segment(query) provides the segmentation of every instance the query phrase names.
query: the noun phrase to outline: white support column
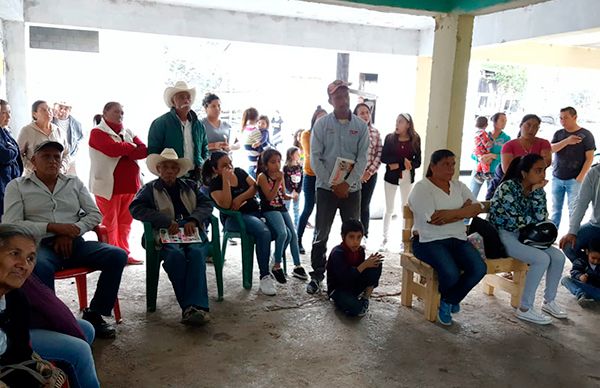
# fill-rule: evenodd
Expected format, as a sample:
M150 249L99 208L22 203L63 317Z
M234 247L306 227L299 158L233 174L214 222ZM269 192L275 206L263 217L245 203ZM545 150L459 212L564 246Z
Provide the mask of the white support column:
M26 44L28 40L28 35L26 26L24 22L16 21L3 21L3 45L5 59L6 83L7 100L11 106L12 116L10 125L14 136L17 136L19 130L31 120L30 115L30 103L27 98L26 69Z
M461 148L469 65L473 26L473 15L455 15L451 14L436 17L436 29L434 39L429 100L429 109L427 123L427 131L423 153L423 172L427 170L431 153L438 149L447 148L455 153L457 164L460 160ZM459 169L457 165L457 175Z

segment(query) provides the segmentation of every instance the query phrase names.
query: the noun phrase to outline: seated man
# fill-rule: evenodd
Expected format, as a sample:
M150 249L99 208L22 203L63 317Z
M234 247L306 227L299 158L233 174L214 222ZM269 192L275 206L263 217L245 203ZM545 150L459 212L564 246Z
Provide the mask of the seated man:
M327 277L328 295L334 302L337 308L349 316L364 316L368 311L369 299L381 276L383 256L378 253L374 253L365 260L365 249L360 244L364 234L364 230L360 220L350 219L342 223L342 243L332 249L327 264Z
M579 192L573 212L570 217L569 233L560 240L560 247L568 258L573 262L579 257L585 260L586 256L584 251L592 240L600 240L600 163L589 170L584 179ZM591 201L592 207L592 214L588 223L581 225L582 220Z
M124 250L98 241L86 241L82 238L83 234L94 229L101 222L101 215L93 199L81 181L75 176L68 176L60 173L63 147L59 142L46 141L39 144L35 149L31 160L34 170L31 174L15 179L7 186L4 202L5 213L2 218L2 223L12 223L30 228L37 238L41 239L37 254L37 262L34 272L43 283L54 290L54 275L56 271L67 268L87 267L101 271L96 291L89 308L84 310L83 319L92 323L98 338L115 338L116 330L101 317L110 315L118 293L122 273L128 257Z
M154 229L165 228L170 235L177 234L182 226L186 235L194 235L196 228L202 229L205 221L211 216L212 206L209 199L200 193L197 183L188 179L181 179L193 166L191 159L179 158L174 149L166 148L159 154L148 155L147 162L149 170L160 178L144 185L137 194L130 206L130 212L134 218L143 222L150 222ZM197 326L205 324L209 319L209 311L206 275L206 252L202 243L169 243L161 244L158 233L155 229L155 240L160 250L160 255L164 261L163 266L173 286L177 300L182 310L182 324Z

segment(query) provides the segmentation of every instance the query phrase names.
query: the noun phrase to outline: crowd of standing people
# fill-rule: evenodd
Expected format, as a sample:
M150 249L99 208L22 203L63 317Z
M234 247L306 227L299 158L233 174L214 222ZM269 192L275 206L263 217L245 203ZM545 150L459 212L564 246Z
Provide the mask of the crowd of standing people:
M85 135L81 124L70 115L71 107L63 100L52 107L41 99L32 105L32 122L21 129L16 141L9 132L10 105L0 99L0 315L12 318L0 320L0 364L12 366L35 359L34 350L46 359L64 362L66 374L54 367L58 379L68 377L73 386L99 387L89 343L95 338L114 338L117 330L103 318L111 315L125 266L144 263L130 254L129 235L133 218L152 225L156 245L181 309L181 323L194 327L211 321L205 268L208 253L201 243L183 244L164 241L163 235L203 236L214 208L220 209L224 231L239 232L242 227L253 237L259 270L259 290L270 297L277 294L276 283L288 283L282 264L288 248L293 260L292 276L306 282L306 293L320 294L327 276L327 296L348 316L364 316L369 310L369 300L380 279L385 251L399 229L389 227L397 207L408 205L414 213L413 248L415 256L432 266L438 273L441 300L437 320L447 326L461 309L461 301L486 273L486 265L467 237L464 220L476 217L484 208L476 199L483 182L487 182L487 199L491 200L489 221L511 256L530 265L517 318L544 325L568 316L555 300L561 282L583 307L600 300L600 166L591 167L595 146L593 133L577 125L577 113L571 106L560 110L562 128L549 142L536 136L542 120L531 113L522 118L517 139L511 140L505 132L506 114L499 112L490 118L494 128L487 132L488 118L478 117L473 156L477 163L469 187L456 179L456 154L446 149L433 151L424 179L418 180L415 171L422 166L421 141L409 112L397 115L394 131L383 136L373 125L370 105L361 101L351 111L349 83L337 79L326 87L332 113L317 106L308 129L295 132L293 146L282 152L282 120L278 112L272 120L251 107L244 111L239 132L221 118L221 102L217 94L207 93L201 102L206 114L202 120L192 108L197 90L181 81L165 89L163 97L168 111L151 122L146 143L123 123L124 111L120 102L109 101L95 118L89 137L90 169L88 186L75 175L79 146ZM53 293L56 271L82 266L101 271L95 294L79 321ZM383 238L380 252L367 255L364 244L369 235L370 206L381 164L385 164ZM316 210L308 274L302 264L303 238L315 206ZM553 246L565 196L569 197L569 233ZM341 243L328 252L327 244L337 210L342 218ZM82 235L103 224L108 230L108 243L84 240ZM547 210L545 170L553 164L551 216ZM544 274L546 279L542 312L535 309L535 293ZM232 153L242 149L248 160L247 170L233 166ZM155 180L141 185L139 161L144 159ZM30 373L14 367L7 382L29 381ZM573 264L572 276L561 279L565 259L564 251ZM551 242L536 240L535 234L553 229L555 235ZM580 225L590 202L594 210L590 222ZM401 203L395 205L399 187Z

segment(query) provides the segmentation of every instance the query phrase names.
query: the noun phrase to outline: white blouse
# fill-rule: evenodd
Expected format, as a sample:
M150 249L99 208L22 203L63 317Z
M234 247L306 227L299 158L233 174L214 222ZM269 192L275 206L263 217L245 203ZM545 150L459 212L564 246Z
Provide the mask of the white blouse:
M451 238L466 240L466 226L463 220L441 225L434 225L429 223L434 212L440 210L455 210L461 208L466 201L470 200L474 203L479 203L473 195L469 188L461 182L456 180L450 181L450 194L448 194L438 187L433 184L427 177L415 184L410 193L408 200L408 204L413 213L414 217L413 233L418 233L419 237L419 242L428 242Z

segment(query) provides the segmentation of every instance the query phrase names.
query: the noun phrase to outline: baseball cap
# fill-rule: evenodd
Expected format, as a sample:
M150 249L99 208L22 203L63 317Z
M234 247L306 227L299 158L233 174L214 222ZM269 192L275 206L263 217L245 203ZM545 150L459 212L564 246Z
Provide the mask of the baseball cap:
M58 150L63 153L64 149L64 148L62 144L58 142L50 140L46 140L39 144L34 148L34 153L36 153L46 148L53 148Z
M342 87L348 88L350 84L350 83L347 82L342 80L336 80L334 81L328 85L327 89L328 95L335 93L335 91Z

